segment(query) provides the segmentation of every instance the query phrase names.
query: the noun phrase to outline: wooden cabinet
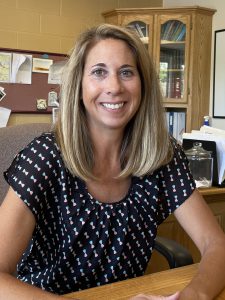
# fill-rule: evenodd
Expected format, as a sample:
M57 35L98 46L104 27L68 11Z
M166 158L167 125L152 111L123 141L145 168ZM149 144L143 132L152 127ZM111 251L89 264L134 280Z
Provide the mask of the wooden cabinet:
M103 13L106 22L112 24L132 27L137 33L145 44L155 63L162 89L164 105L169 115L169 112L174 113L174 112L185 115L185 129L188 133L193 129L199 129L203 122L203 117L209 114L210 68L211 58L212 17L216 10L194 6L196 7L169 8L117 9Z

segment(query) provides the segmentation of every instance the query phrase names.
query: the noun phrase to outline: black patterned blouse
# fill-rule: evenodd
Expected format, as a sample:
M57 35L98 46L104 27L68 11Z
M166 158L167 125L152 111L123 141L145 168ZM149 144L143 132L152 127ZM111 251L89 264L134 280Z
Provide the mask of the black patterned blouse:
M30 247L18 268L18 278L23 281L55 293L61 294L138 276L144 274L147 265L151 256L158 225L164 220L191 195L196 186L188 169L188 162L181 148L174 142L174 157L170 163L151 174L140 178L133 176L130 188L125 198L116 203L102 203L92 197L81 179L72 176L70 172L65 167L58 147L52 133L45 133L34 140L17 155L9 169L5 173L5 177L8 182L36 217L36 225Z

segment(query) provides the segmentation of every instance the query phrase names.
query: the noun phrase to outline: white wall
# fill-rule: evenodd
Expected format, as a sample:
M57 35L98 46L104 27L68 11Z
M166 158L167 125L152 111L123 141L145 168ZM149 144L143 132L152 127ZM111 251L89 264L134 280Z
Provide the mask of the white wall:
M209 109L210 113L210 116L212 116L213 98L213 68L214 46L214 31L216 30L225 29L225 1L223 0L163 0L163 7L187 6L191 6L196 5L211 8L218 10L217 11L213 17L212 39L212 52L211 63L212 61L211 68L211 74L210 95L210 105ZM212 118L212 126L218 128L225 130L225 119ZM224 68L224 73L225 71L225 66ZM225 48L224 51L225 53Z

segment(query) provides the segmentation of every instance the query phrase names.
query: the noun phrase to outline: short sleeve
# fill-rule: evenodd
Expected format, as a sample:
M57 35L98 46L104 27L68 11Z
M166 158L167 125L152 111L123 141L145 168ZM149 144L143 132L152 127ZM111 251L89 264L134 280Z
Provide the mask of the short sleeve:
M43 135L35 139L16 155L10 167L4 172L4 176L7 182L30 209L36 218L38 218L45 205L47 195L51 189L51 187L54 183L55 178L57 178L57 168L58 170L56 155L57 157L57 151L54 146L52 134L43 134Z
M193 192L196 187L195 182L189 168L189 163L187 158L181 146L174 140L172 140L173 147L174 153L172 160L166 165L161 168L158 174L159 178L159 194L158 221L158 225L161 223L183 203Z

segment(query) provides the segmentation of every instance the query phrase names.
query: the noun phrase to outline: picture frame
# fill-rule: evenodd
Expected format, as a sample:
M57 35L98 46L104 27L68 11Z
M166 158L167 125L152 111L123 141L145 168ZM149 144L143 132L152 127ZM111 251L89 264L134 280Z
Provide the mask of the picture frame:
M57 92L53 91L50 91L48 94L48 106L53 107L59 106L58 105L58 101L57 103L58 97L58 96Z
M37 110L41 110L42 111L47 109L47 100L45 99L37 99Z
M215 31L214 40L214 60L213 81L213 118L218 118L225 119L225 57L224 53L225 45L225 29L220 29L222 30L217 30Z

